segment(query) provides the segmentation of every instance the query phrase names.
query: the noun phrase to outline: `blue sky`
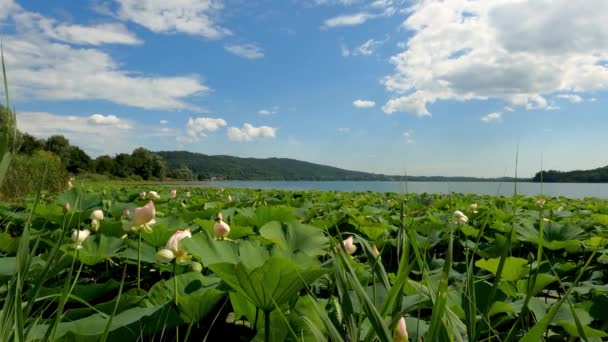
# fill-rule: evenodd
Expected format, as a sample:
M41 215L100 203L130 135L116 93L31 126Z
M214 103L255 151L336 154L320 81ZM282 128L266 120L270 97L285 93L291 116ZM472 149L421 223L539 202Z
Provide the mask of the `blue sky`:
M209 154L226 154L247 157L287 157L357 170L393 174L433 175L494 177L513 174L517 145L520 151L519 175L530 176L540 168L541 156L545 168L566 170L592 168L606 165L608 121L604 112L608 82L608 1L588 0L582 5L565 0L497 0L493 1L453 0L445 2L433 0L296 0L272 1L214 0L106 0L70 1L0 0L0 17L11 95L17 110L19 128L41 137L62 133L93 156L128 152L140 145L152 150L187 150Z

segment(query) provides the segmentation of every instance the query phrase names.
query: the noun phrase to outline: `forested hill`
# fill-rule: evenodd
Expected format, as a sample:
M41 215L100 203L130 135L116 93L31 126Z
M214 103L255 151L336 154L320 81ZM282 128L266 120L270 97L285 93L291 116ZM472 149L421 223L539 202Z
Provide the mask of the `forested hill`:
M540 182L540 181L549 183L552 182L563 182L565 183L570 182L593 183L601 183L608 182L608 166L602 167L590 170L583 170L567 171L567 172L552 170L542 172L542 179L541 176L541 172L536 173L533 179L533 182Z
M392 180L398 177L347 170L329 166L285 158L270 158L266 159L250 158L244 158L222 155L213 156L185 151L163 151L154 153L161 156L169 170L187 167L200 179L209 179L213 177L237 180Z

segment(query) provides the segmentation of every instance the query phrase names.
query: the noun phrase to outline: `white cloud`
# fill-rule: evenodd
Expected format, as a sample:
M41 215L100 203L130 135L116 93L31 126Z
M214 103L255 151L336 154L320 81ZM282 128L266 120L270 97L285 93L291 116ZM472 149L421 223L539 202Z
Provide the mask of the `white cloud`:
M55 25L54 21L49 20L45 20L40 22L43 34L52 39L77 44L97 45L106 44L117 44L134 45L143 43L137 36L129 31L124 25L114 23L100 24L92 26L88 26L67 24L59 24Z
M604 62L608 57L608 2L603 0L587 0L584 6L573 6L570 0L540 1L498 0L493 1L459 0L451 1L428 0L416 2L409 10L410 14L402 26L412 33L404 51L392 57L391 61L395 66L395 72L384 79L384 84L387 90L397 95L383 106L387 113L399 111L430 116L427 105L440 100L455 100L459 101L501 99L511 106L520 106L530 109L545 109L550 106L545 98L556 93L573 92L584 93L608 88L608 69Z
M264 57L264 51L259 47L254 44L243 44L241 45L237 44L228 45L224 46L225 50L237 56L249 59L258 59Z
M351 53L348 47L343 43L341 43L340 47L341 51L341 55L344 57L346 57L350 56Z
M167 120L160 120L160 124L163 125L165 125L169 123Z
M375 101L356 99L353 103L354 106L358 108L370 108L375 106Z
M347 127L341 127L337 129L338 133L344 134L349 133L350 133L351 129Z
M556 96L559 98L564 99L572 103L579 103L583 101L582 97L578 95L572 94L560 94Z
M248 123L245 123L242 128L234 127L228 127L228 136L230 140L237 141L250 141L259 139L270 138L275 138L277 129L272 127L267 126L263 126L255 127Z
M486 122L484 123L495 122L501 122L502 120L502 113L500 112L493 112L481 117L481 121Z
M402 134L405 139L406 143L409 144L415 143L414 136L414 131L410 129L406 131Z
M314 0L312 3L315 5L341 5L348 6L359 3L362 1L360 0Z
M90 116L70 116L54 114L46 112L19 112L17 116L17 125L19 130L30 133L35 136L44 138L54 135L63 135L70 140L71 143L80 147L88 153L95 156L96 155L112 153L124 152L135 147L135 144L131 141L133 122L119 118L114 115L94 114Z
M221 26L218 22L220 12L223 7L222 1L218 0L175 0L171 1L161 0L115 0L118 4L118 15L121 19L132 21L154 32L161 33L182 33L199 36L211 39L218 39L230 34L229 30Z
M597 98L593 97L594 98L590 98L589 101L590 102L596 102L597 100Z
M364 56L368 56L373 54L379 47L383 45L385 41L381 41L373 39L368 40L357 47L353 49L352 54L356 56L359 55Z
M221 118L216 118L201 117L197 118L189 118L186 128L187 133L189 142L194 142L200 140L201 137L206 137L206 132L212 132L216 131L220 128L226 126L227 124L225 120Z
M324 21L322 28L326 29L331 28L346 26L354 26L359 25L365 23L369 19L373 18L372 14L365 12L358 13L344 15L341 15L334 17L328 19Z
M278 106L275 106L270 109L262 109L257 112L260 115L270 115L275 114L277 113L279 108Z
M46 26L45 22L52 20L14 5L8 15L13 19L17 34L4 36L4 50L6 62L10 69L11 94L16 101L25 100L106 100L114 103L147 109L197 109L184 100L189 97L207 92L209 88L202 83L197 75L179 76L149 76L130 70L126 70L106 52L91 48L80 48L64 43L53 41L58 35L65 40L93 43L109 42L109 37L81 37L55 32L58 25L52 26L55 37L39 28Z
M122 129L127 129L131 128L130 124L121 119L114 115L94 114L88 117L88 122L91 124L101 126L108 126L117 128Z

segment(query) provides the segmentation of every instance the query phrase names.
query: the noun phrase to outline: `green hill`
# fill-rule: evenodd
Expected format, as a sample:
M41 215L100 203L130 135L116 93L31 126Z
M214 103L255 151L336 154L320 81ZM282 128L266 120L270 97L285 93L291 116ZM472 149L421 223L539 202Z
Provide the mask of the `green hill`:
M542 171L542 179L541 176L541 172L536 173L536 174L532 180L534 182L540 182L540 181L548 183L555 182L561 182L598 183L608 182L608 166L598 168L589 170L559 171L554 170Z
M269 158L265 159L251 158L244 158L222 155L213 156L185 151L162 151L154 153L164 158L168 170L178 169L185 166L201 179L209 179L213 177L222 179L243 180L393 180L399 177L355 171L351 171L329 166L285 158Z

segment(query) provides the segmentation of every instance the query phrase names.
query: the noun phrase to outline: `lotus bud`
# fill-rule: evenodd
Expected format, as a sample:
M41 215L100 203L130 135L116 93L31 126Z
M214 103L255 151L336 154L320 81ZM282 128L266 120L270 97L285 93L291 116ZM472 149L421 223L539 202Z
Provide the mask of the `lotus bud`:
M171 250L164 248L157 252L155 256L157 260L162 261L160 262L168 263L175 259L175 254Z
M467 216L462 213L463 212L456 210L453 214L453 219L454 223L459 224L467 224L469 220Z
M408 342L409 340L408 335L405 318L401 317L396 327L395 328L393 336L393 341L396 342Z
M197 272L198 273L202 272L203 268L202 264L198 262L194 262L191 264L191 268L193 272Z
M177 191L176 189L172 189L170 192L169 197L171 198L175 198L177 195Z
M185 197L188 198L192 197L191 196L191 191L190 193L189 191L185 193Z
M68 190L71 189L72 189L73 185L72 181L70 180L72 179L68 179L67 183L66 181L66 186Z
M153 200L160 200L161 197L160 196L157 192L153 191L149 191L148 193L149 197Z
M225 222L221 219L221 214L222 213L218 214L219 221L214 225L214 232L217 238L222 239L223 239L229 234L230 230L230 226Z
M83 248L82 244L86 238L90 236L91 232L87 229L83 229L85 230L74 230L72 234L71 238L75 245L75 249L79 249Z
M542 198L539 198L536 202L537 205L541 207L543 207L545 205L546 201L545 199L541 197Z
M372 253L375 258L378 258L380 256L380 252L378 250L376 245L373 245L371 249L372 249Z
M232 198L231 195L228 195L227 200L228 198L228 202L232 202Z
M91 226L94 231L98 231L100 227L100 222L98 220L94 219L92 220L91 221Z
M478 213L478 207L477 203L472 203L470 206L470 211L474 214Z
M217 215L217 220L221 220L219 221L223 220L223 216L221 212L220 211Z
M130 210L127 208L125 208L122 213L122 216L126 218L130 218Z
M66 214L70 212L71 208L70 204L68 203L70 202L66 202L63 207L63 211L65 215Z
M142 199L145 199L147 195L145 191L143 192L141 192L139 196L141 200Z
M348 238L343 241L344 248L347 253L347 254L351 255L355 253L357 249L357 247L354 243L353 236L349 236Z

